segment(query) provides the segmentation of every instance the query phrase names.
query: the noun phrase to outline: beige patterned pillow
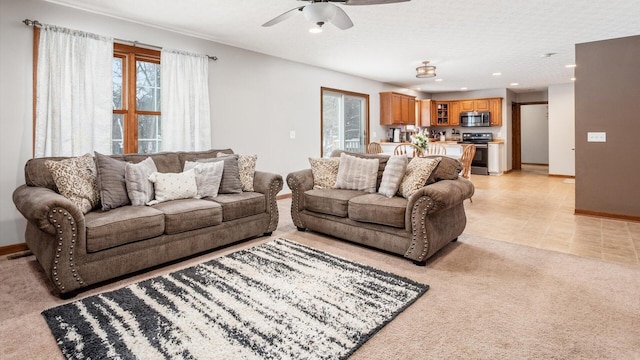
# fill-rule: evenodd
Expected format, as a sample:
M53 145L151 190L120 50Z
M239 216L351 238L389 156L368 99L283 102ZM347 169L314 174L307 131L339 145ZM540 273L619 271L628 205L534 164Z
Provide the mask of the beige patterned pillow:
M314 189L334 188L336 183L339 165L340 163L340 158L333 157L331 158L309 158L314 181Z
M425 185L427 180L440 161L442 157L432 158L428 158L414 157L408 164L402 181L398 190L398 194L408 199L412 195L418 190Z
M100 198L97 183L97 172L94 160L92 154L86 154L82 156L57 161L49 160L45 161L45 164L49 170L60 193L74 203L85 215L99 204Z

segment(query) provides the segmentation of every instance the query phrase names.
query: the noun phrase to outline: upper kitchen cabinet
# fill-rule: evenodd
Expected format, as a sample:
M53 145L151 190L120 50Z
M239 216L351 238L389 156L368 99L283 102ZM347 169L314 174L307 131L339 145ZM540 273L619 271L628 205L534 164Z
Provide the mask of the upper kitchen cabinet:
M414 125L415 123L416 111L415 96L392 92L380 92L380 125Z
M490 124L492 126L502 126L502 98L489 98Z
M431 122L431 126L449 126L449 111L450 101L432 101L432 107Z
M461 106L460 101L451 101L449 105L449 121L448 125L451 126L459 126L460 124L460 118Z
M416 112L416 126L422 127L426 127L431 126L431 99L426 99L424 100L416 100L416 106L415 104Z
M463 100L459 101L460 105L460 112L484 111L490 111L490 99L476 99L472 100Z

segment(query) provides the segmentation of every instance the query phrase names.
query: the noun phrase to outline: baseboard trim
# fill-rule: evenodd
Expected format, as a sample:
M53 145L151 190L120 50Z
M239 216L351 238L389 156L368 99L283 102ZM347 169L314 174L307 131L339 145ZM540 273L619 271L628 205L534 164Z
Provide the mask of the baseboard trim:
M593 211L589 210L575 209L573 214L579 215L583 215L599 217L610 218L631 221L640 222L640 216L617 214Z
M510 170L506 170L502 173L504 174L507 174L513 172L513 169L508 169Z
M276 200L280 200L290 198L292 198L292 194L290 193L286 194L278 195L276 197Z
M521 165L528 165L545 166L549 166L549 164L547 163L521 163Z
M575 179L575 176L570 175L554 174L548 174L549 177L551 177L566 178Z
M14 244L0 247L0 256L6 255L29 250L29 249L26 243L20 243L18 244Z

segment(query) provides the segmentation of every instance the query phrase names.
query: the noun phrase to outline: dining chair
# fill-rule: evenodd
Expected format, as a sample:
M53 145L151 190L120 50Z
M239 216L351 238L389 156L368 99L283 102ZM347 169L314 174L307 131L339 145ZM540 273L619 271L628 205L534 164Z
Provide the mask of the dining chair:
M443 145L439 143L435 142L430 142L427 147L427 150L423 152L426 155L446 155L446 147Z
M394 150L394 155L406 155L409 157L418 157L423 155L423 151L421 148L414 144L410 143L402 143L398 145L397 145Z
M471 164L476 152L476 146L473 144L469 144L467 145L462 145L464 149L460 158L460 162L462 166L462 170L460 176L466 179L470 179L471 169ZM473 202L471 197L469 201Z
M378 154L383 152L383 150L381 144L377 142L370 142L367 146L366 153L371 154Z

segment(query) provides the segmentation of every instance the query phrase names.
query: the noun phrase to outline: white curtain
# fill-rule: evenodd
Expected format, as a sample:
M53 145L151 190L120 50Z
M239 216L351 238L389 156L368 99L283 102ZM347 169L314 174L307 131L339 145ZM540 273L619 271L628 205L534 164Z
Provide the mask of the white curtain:
M111 154L112 87L113 39L79 31L49 25L45 25L41 28L38 48L36 98L35 157L52 156L75 156L95 151Z
M208 59L207 55L192 54L174 50L163 49L161 53L161 110L162 116L161 127L162 135L161 150L166 151L190 151L205 150L211 148L211 132L208 81Z

